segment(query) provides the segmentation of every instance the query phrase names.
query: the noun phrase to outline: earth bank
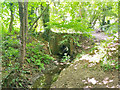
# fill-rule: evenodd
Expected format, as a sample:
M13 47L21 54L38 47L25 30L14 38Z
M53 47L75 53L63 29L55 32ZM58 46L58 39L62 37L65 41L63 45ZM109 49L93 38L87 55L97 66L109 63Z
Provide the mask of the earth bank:
M119 87L118 82L118 72L117 70L111 71L106 71L102 70L98 62L98 64L94 64L87 62L89 61L84 60L82 61L77 61L73 64L72 64L67 68L62 71L59 76L56 82L54 82L51 86L51 88L117 88Z

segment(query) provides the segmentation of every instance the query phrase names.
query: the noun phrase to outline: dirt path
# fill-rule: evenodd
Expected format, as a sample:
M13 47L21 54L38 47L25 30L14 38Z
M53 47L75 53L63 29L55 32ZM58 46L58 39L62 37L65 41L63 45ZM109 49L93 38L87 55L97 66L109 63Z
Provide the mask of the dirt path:
M110 37L103 32L98 32L97 34L97 31L92 31L92 33L91 33L93 37L94 37L99 40L108 40L114 37L110 36L112 37Z
M102 32L100 33L92 33L92 37L93 36L99 40L105 40L113 38L114 37L109 37Z

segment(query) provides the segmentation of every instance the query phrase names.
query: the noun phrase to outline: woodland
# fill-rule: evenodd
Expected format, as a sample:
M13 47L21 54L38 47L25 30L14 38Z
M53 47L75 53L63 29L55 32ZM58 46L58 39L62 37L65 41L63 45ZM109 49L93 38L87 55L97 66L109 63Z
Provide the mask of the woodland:
M47 0L49 1L43 0L38 1L20 0L16 1L2 0L0 9L0 39L1 37L0 43L1 43L0 47L1 57L0 55L1 67L1 71L0 73L1 77L0 81L2 89L8 88L19 89L42 88L46 89L55 88L78 88L76 89L83 88L113 88L118 89L120 88L119 81L119 69L120 67L118 57L119 59L119 51L118 53L119 45L119 41L118 34L120 26L120 2L107 2L97 1L93 0L89 2L71 2L63 0Z

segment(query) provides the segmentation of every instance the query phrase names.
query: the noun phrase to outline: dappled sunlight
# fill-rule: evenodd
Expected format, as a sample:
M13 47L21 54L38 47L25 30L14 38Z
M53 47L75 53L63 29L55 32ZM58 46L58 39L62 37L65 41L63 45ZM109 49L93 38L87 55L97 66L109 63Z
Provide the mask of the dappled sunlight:
M89 85L89 87L88 84L91 84L95 85L95 84L102 85L106 85L107 88L113 88L117 87L118 89L119 85L113 86L110 87L108 84L108 83L112 83L113 81L114 80L109 80L109 77L105 77L103 81L96 80L95 78L89 78L89 76L86 80L82 80L82 82L86 85L88 86L86 86L84 87L87 88L92 88L92 85L91 86Z
M51 28L52 31L58 33L77 33L82 34L82 32L78 31L76 32L75 30L71 29L64 29L62 30L58 28Z
M82 88L90 90L89 88L116 88L120 87L118 84L118 71L119 67L118 62L118 47L119 43L118 36L118 21L119 23L118 15L118 11L120 7L120 2L97 2L92 0L92 2L69 2L66 0L56 0L41 2L41 0L37 2L29 2L31 1L25 2L26 1L16 3L3 0L4 2L1 3L2 8L1 9L1 15L0 20L2 27L2 46L1 44L2 52L2 71L0 72L0 76L2 73L2 81L1 79L2 88L16 88L14 89L21 88L25 89L34 88L44 88L48 89L53 88Z
M97 64L95 63L91 63L87 66L90 67L95 66Z
M92 56L93 55L86 54L88 55L84 55L79 59L82 60L88 60L90 62L99 62L101 59L102 58L101 55L96 53L96 54Z
M90 62L95 62L100 63L98 62L103 61L104 64L107 63L108 59L107 61L109 55L110 56L112 57L114 51L115 52L117 53L118 49L117 44L118 46L118 43L114 43L114 40L108 40L110 41L106 41L99 43L99 46L96 42L96 46L92 48L94 49L92 50L91 51L89 54L84 54L78 59L77 57L77 60L88 60ZM110 64L113 65L114 65L114 63Z
M87 78L88 83L96 84L98 81L95 80L95 78L90 78L92 79Z

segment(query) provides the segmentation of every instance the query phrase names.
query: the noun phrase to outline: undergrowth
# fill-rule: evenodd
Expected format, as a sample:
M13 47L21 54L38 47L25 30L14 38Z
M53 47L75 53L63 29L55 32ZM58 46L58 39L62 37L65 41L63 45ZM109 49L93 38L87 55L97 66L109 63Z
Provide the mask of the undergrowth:
M42 72L40 71L45 69L45 65L49 64L52 61L50 60L54 60L54 58L48 54L45 53L45 51L48 51L43 48L45 47L43 43L41 42L37 42L27 43L26 46L26 55L24 65L23 63L24 68L20 68L19 57L19 39L15 36L5 36L7 37L3 37L2 50L2 64L3 72L2 70L3 75L2 80L2 87L8 87L6 88L10 87L21 88L24 88L22 87L27 88L27 85L31 83L27 82L28 80L27 76L25 75L29 74L28 75L32 74L33 71ZM26 85L25 83L26 81ZM7 83L8 82L10 83Z
M100 67L104 69L102 70L112 70L117 69L117 71L120 67L120 65L118 63L118 38L116 35L114 38L106 41L107 40L102 40L99 45L95 44L95 46L89 50L89 53L84 52L78 55L76 60L88 60L90 62L94 63L98 63L102 66Z

